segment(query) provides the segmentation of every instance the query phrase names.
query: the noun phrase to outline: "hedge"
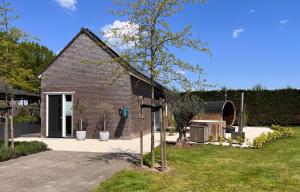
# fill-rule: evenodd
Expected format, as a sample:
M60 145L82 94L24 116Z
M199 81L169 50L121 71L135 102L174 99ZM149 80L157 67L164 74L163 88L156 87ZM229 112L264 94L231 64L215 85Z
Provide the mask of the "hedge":
M3 141L0 141L0 161L5 161L7 160L16 158L20 156L24 156L40 152L48 150L48 148L46 144L42 142L37 141L25 142L15 142L15 148L13 149L9 147L7 148L1 147L3 145Z
M294 89L282 89L280 90L227 90L227 99L233 101L237 109L237 116L239 113L241 92L245 92L245 112L247 123L250 126L270 125L274 124L285 125L300 125L300 90ZM219 91L206 91L192 92L202 98L204 101L225 100L225 93L224 89Z

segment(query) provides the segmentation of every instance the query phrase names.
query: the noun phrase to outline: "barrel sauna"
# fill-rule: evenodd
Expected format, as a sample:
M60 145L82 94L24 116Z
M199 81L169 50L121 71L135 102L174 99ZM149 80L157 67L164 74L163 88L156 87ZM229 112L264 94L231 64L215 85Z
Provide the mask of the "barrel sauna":
M204 122L209 128L209 135L210 135L214 136L215 140L217 140L219 135L220 136L225 137L225 128L233 126L234 123L236 118L236 108L233 102L231 101L226 100L224 101L208 101L204 102L204 111L202 115L200 116L195 116L191 122L191 125L203 124Z

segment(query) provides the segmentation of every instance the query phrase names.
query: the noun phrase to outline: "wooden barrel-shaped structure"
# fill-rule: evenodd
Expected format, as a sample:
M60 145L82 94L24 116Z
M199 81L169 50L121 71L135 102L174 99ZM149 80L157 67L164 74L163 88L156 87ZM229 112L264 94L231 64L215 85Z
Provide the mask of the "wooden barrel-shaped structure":
M225 121L226 123L226 127L234 126L232 125L234 124L236 117L236 108L233 102L231 101L225 100L227 101L206 101L204 104L204 112L202 116L201 115L201 120L216 120Z
M208 135L214 137L215 141L217 141L219 136L225 137L225 128L233 126L236 116L236 108L233 102L229 101L225 100L227 101L206 101L204 104L204 112L200 117L196 116L191 120L190 124L192 129L193 129L198 126L199 127L206 125L208 128ZM200 139L205 140L204 135L199 131L197 132L200 132L196 136L199 137L204 137ZM191 130L191 134L196 134L196 131Z

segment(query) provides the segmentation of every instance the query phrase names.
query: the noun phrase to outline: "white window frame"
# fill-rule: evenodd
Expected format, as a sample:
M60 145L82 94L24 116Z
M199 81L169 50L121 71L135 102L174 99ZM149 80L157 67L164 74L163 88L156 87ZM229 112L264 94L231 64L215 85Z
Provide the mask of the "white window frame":
M42 94L45 94L46 98L46 137L50 136L49 135L49 95L62 95L62 137L67 137L66 134L66 122L65 111L66 99L66 95L71 95L72 99L72 102L74 102L73 99L73 94L74 96L75 92L45 92ZM71 132L71 137L73 137L73 122L74 116L73 118L73 113L72 111L72 115Z

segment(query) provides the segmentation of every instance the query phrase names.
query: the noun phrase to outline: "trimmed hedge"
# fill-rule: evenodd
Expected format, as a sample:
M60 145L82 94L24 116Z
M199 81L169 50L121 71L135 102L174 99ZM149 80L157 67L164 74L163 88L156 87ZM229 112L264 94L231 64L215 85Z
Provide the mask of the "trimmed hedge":
M254 139L253 143L253 147L257 149L262 148L264 144L270 141L283 138L288 138L293 136L294 134L294 132L292 128L285 128L278 126L274 126L272 127L274 131L272 132L268 132L267 134L263 133L259 136Z
M237 116L239 113L241 92L245 92L245 110L247 122L248 126L256 126L277 124L282 125L300 125L300 90L294 89L282 89L280 90L227 90L227 99L233 101L237 109ZM221 90L219 91L205 91L193 92L205 101L216 100L224 100L225 96L225 90Z
M15 142L15 148L13 149L9 147L8 148L0 147L0 161L5 161L7 160L16 158L20 156L24 156L48 150L48 148L46 144L42 142L37 141L34 141L30 142ZM0 146L3 144L2 140L1 142L0 140Z

